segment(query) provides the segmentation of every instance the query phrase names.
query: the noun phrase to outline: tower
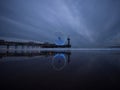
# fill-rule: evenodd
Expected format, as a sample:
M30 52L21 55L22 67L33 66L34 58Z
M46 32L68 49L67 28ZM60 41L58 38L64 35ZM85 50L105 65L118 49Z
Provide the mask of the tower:
M71 47L70 42L70 38L68 36L67 41L68 39L68 45L67 43L68 47Z

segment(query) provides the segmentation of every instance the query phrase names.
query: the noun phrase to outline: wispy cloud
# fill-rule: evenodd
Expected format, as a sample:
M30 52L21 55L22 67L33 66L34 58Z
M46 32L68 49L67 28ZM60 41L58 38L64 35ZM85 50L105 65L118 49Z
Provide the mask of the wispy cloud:
M113 37L119 33L119 25L120 19L119 14L120 16L119 5L119 1L107 0L101 1L103 0L97 0L99 1L93 0L43 0L25 0L27 1L22 0L18 1L14 0L8 1L8 3L7 3L3 0L1 0L0 7L0 22L2 26L4 22L5 27L1 26L0 29L0 33L4 35L1 35L6 37L8 33L6 32L10 32L11 36L15 34L20 34L22 38L26 33L28 37L31 38L31 37L38 40L39 39L40 41L45 39L53 41L52 40L59 36L59 35L55 33L62 33L62 35L66 36L66 37L70 35L74 43L74 44L79 42L80 46L82 44L90 45L88 44L96 44L96 45L102 42L106 42L108 41L110 37L113 41L112 37ZM11 27L11 31L9 30ZM8 27L9 24L9 29Z

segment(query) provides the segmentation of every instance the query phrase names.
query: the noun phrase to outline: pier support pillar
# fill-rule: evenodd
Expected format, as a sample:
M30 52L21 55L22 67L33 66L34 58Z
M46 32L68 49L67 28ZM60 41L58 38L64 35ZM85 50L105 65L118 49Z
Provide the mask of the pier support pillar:
M15 49L17 49L17 45L15 45Z
M27 48L29 48L29 45L27 45Z
M22 45L22 49L24 49L24 45Z
M7 45L7 49L9 49L9 45Z

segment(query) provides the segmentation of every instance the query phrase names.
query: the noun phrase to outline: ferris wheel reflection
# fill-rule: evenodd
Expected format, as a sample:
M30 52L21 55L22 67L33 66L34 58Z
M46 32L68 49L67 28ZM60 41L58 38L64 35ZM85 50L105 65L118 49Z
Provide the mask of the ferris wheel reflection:
M70 62L70 53L66 55L67 54L61 53L57 53L59 54L56 54L53 56L52 63L53 68L58 71L62 70L66 65L66 64Z

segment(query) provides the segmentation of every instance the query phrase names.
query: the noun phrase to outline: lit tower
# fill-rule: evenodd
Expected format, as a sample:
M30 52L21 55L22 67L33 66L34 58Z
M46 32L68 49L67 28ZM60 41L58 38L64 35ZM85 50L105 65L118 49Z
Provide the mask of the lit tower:
M68 47L71 47L70 40L69 36L67 39L68 41L68 45L67 43Z

